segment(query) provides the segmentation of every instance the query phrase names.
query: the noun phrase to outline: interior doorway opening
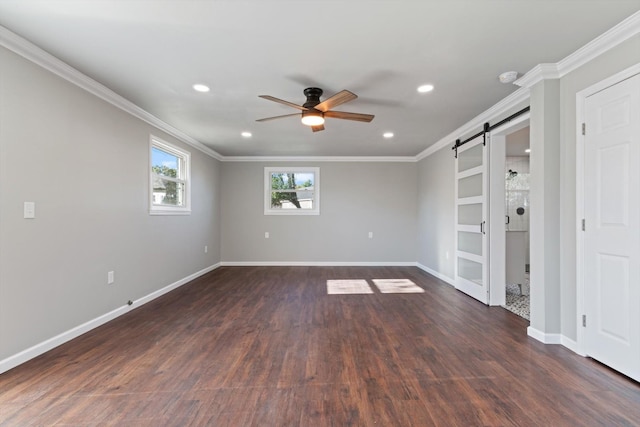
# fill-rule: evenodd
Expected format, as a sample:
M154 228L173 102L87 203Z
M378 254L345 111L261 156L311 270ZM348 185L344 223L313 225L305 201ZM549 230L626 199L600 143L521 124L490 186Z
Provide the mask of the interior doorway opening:
M530 307L529 256L529 213L530 209L529 194L530 171L529 166L529 112L493 130L491 134L490 189L490 265L491 286L490 291L490 305L502 306L529 320Z
M529 219L530 205L529 192L530 188L529 145L529 126L507 135L506 134L505 161L505 259L505 301L504 308L528 320L530 319L530 244Z

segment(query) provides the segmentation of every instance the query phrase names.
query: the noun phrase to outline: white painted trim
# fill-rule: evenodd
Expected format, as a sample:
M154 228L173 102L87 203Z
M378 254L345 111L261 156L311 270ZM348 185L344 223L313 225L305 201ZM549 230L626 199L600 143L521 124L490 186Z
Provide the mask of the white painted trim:
M512 110L522 103L528 100L530 95L528 88L520 88L490 108L472 119L468 122L447 135L434 144L430 146L416 156L416 160L419 161L447 146L453 146L455 140L463 135L476 131L482 127L484 123L489 122Z
M637 12L620 23L588 43L579 49L555 64L539 64L528 72L522 77L513 83L519 86L530 88L539 82L546 79L558 79L577 69L592 60L640 32L640 12Z
M219 264L222 266L397 266L401 267L416 266L416 262L367 262L361 261L348 262L326 261L223 261Z
M289 162L386 162L393 163L391 162L406 163L417 162L416 156L316 156L318 157L310 156L224 156L221 161L228 162L274 162L278 161Z
M149 139L149 215L191 215L191 189L192 185L191 178L191 156L190 152L157 137L152 134ZM154 174L152 171L153 164L153 150L154 148L175 156L182 165L178 170L184 169L181 177L177 177L173 181L184 184L184 196L185 202L183 206L155 205L153 192Z
M640 32L640 11L633 14L621 22L576 51L558 62L557 67L561 77L573 71L623 42L627 40Z
M539 82L543 80L552 79L557 79L561 77L560 73L558 69L558 65L554 63L546 63L544 64L539 64L529 71L522 77L515 81L514 84L523 87L530 88Z
M205 274L218 268L222 265L218 263L190 275L154 292L134 301L132 305L124 305L84 323L11 356L0 361L0 374L9 370L65 343L110 321L179 287Z
M489 167L489 177L491 184L489 193L490 204L489 229L490 247L489 268L491 281L490 292L490 305L499 306L504 305L506 301L506 236L505 217L506 213L504 204L505 184L506 136L529 126L530 120L530 112L526 112L514 119L492 130L490 134L490 141L491 147Z
M555 334L545 333L538 330L530 326L527 329L527 335L545 344L562 344L562 334Z
M320 194L321 190L320 167L301 166L291 167L265 166L264 171L264 215L268 216L271 215L320 215ZM314 178L312 208L290 209L276 209L271 207L271 199L273 190L272 185L272 175L274 172L279 173L279 172L302 173L313 174Z
M582 133L582 124L585 120L585 106L586 98L622 81L640 73L640 62L582 90L576 94L576 122L575 126L576 138L576 216L575 220L576 232L576 330L575 351L579 354L585 355L584 329L582 325L582 316L585 312L584 267L584 235L581 228L581 222L584 217L584 200L585 196L584 179L584 141L585 137ZM640 16L640 12L632 16Z
M0 45L8 49L97 97L168 134L218 160L222 160L223 156L176 128L159 119L113 91L82 73L50 54L4 27L0 26Z
M427 273L441 280L454 287L455 287L455 283L454 279L449 277L430 268L420 263L416 263L416 266Z
M540 331L530 326L527 329L527 335L545 344L558 344L582 356L587 356L581 351L577 342L561 334L547 334Z
M561 345L574 352L583 357L587 355L583 353L580 347L577 342L563 335L561 337Z

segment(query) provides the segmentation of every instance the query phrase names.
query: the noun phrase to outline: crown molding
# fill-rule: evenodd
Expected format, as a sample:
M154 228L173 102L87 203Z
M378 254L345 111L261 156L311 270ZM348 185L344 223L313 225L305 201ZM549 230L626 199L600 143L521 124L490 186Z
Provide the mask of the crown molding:
M565 58L558 62L558 70L561 77L571 72L616 46L632 37L640 32L640 11L635 13Z
M557 79L561 77L558 67L558 64L552 63L546 63L542 64L538 64L524 75L513 83L514 84L521 87L530 88L541 81L549 79Z
M529 89L524 87L518 89L514 92L491 107L462 126L458 128L423 151L416 156L416 161L419 161L447 146L452 146L455 140L463 135L476 131L480 128L487 122L493 120L515 108L524 102L528 101L530 95Z
M529 88L543 80L550 79L558 79L586 64L621 43L627 40L640 32L640 12L636 12L614 27L604 33L555 64L539 64L519 79L514 82L516 85Z
M290 162L416 162L417 160L415 156L224 156L221 161L228 162L273 162L277 161Z
M32 43L12 32L4 27L0 26L0 45L86 91L135 117L216 159L222 160L223 156L176 128L159 119L113 91L70 66Z

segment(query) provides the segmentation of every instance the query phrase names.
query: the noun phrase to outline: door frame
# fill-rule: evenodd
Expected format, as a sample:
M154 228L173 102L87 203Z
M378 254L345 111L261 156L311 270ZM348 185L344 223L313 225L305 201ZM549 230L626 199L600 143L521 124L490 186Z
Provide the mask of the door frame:
M582 126L584 122L586 113L585 108L586 98L631 77L640 73L640 63L639 63L594 84L576 94L576 214L575 222L576 238L576 346L575 351L582 356L587 356L584 338L584 329L582 325L582 317L585 313L584 254L584 235L582 231L582 220L585 214L584 209L585 196L584 181L586 172L584 168L585 155L584 151L585 137L582 133Z
M489 272L491 280L489 304L493 306L506 304L506 262L505 193L506 136L530 125L530 111L507 123L491 131L489 142L491 146L489 168L490 191L489 210L489 229L490 233L489 240Z

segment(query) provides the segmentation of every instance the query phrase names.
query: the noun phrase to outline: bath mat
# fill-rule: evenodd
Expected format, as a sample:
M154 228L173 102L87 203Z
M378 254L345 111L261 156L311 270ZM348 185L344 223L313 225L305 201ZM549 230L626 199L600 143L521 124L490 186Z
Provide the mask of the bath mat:
M423 293L424 289L421 288L409 279L373 279L374 284L377 286L381 293Z
M327 294L370 294L374 293L370 287L366 280L361 280L327 280Z

